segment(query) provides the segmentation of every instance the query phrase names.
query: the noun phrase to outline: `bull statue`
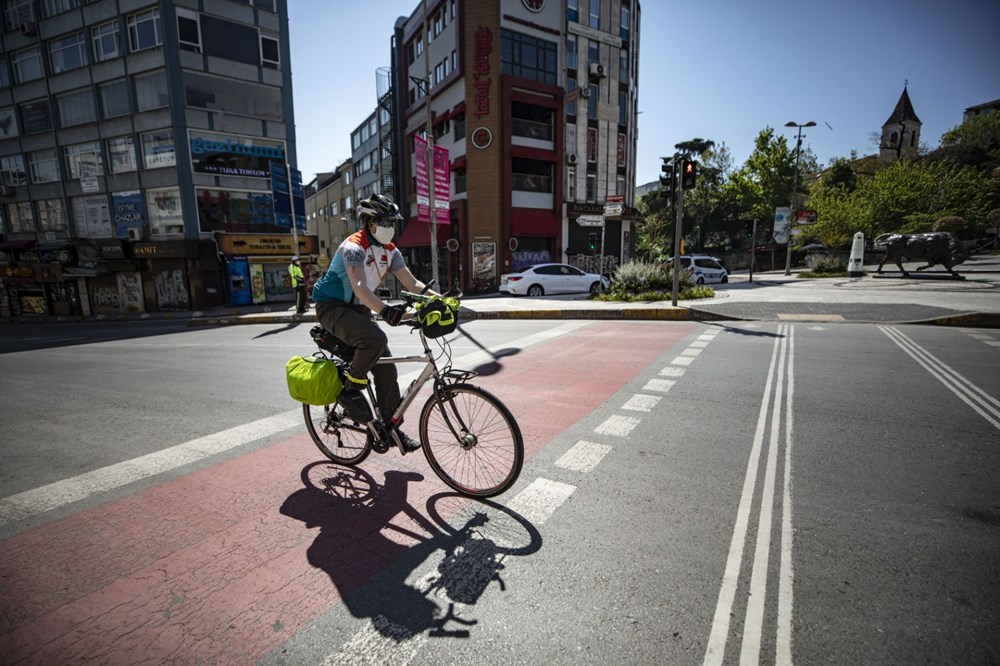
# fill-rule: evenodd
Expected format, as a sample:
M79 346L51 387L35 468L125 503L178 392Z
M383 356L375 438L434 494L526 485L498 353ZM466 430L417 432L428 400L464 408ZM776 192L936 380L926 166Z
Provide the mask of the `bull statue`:
M916 270L921 271L941 263L954 277L961 277L952 267L965 261L968 257L963 244L959 239L949 232L934 232L932 233L904 234L882 234L874 241L877 246L885 247L885 256L878 266L877 273L881 273L884 262L894 261L905 278L910 274L902 267L902 260L919 261L927 261L927 265L919 267Z

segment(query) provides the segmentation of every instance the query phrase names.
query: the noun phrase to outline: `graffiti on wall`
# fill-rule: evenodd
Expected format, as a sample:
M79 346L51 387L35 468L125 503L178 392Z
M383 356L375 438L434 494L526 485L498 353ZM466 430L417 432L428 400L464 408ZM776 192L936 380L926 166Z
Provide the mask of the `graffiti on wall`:
M144 302L140 274L135 272L117 273L117 283L119 294L119 307L125 312L142 312L144 309Z
M603 271L601 264L601 255L587 255L577 254L568 259L568 263L588 273L613 273L618 269L619 263L617 256L608 255L603 257Z
M161 309L189 309L189 300L184 278L184 269L162 269L154 275L154 281L158 304Z
M525 250L521 251L516 251L512 253L513 270L517 271L536 264L545 263L549 263L552 261L551 256L548 250L543 250L539 251L533 250Z

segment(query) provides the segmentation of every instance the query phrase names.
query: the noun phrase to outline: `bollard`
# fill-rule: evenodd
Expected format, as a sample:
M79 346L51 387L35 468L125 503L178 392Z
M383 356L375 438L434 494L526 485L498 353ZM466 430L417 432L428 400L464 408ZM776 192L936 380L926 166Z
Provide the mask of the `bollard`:
M862 232L857 232L854 236L848 266L848 276L853 278L856 277L863 277L864 273L863 266L864 244L864 236Z

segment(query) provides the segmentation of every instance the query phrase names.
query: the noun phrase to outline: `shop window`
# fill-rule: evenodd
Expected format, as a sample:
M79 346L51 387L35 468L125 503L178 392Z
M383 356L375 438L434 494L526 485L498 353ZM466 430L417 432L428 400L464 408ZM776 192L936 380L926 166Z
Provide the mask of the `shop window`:
M133 136L129 135L127 136L111 138L107 140L108 154L110 173L119 173L138 170L138 167Z
M120 32L119 25L117 21L107 23L96 26L91 29L91 36L93 47L95 62L103 62L120 56Z
M49 149L30 153L28 154L30 176L33 183L56 182L60 181L60 173L56 149Z
M167 107L169 103L165 71L161 70L153 73L134 77L135 92L137 105L137 111L145 111Z
M12 186L23 185L27 183L26 173L22 156L18 154L0 157L0 181L3 185Z
M167 188L151 189L146 191L147 213L152 235L158 235L183 233L184 228L181 207L180 192L178 187L169 187Z
M135 52L155 47L161 45L163 41L163 37L159 8L153 8L127 17L130 51Z
M40 47L34 46L14 53L11 61L13 69L14 78L17 83L23 83L42 78L44 74L41 51Z
M144 167L149 169L176 165L174 140L172 130L167 129L141 134Z
M103 161L101 155L100 144L96 142L83 143L64 147L68 176L71 180L87 177L99 176L104 174Z
M68 127L96 121L97 117L93 93L90 89L82 89L56 96L56 100L60 123L60 127Z
M57 74L79 68L88 64L87 57L87 48L85 34L80 32L50 41L49 48L50 67L53 74Z
M74 226L74 233L77 237L86 238L108 238L114 236L112 228L110 209L106 196L85 196L73 198L71 204Z
M128 84L126 79L120 79L99 85L99 87L102 115L103 118L110 118L131 114L131 108Z
M37 201L39 231L63 231L67 229L67 217L63 199L48 199Z
M31 233L35 232L35 228L31 202L15 202L7 205L7 212L10 229L10 233Z

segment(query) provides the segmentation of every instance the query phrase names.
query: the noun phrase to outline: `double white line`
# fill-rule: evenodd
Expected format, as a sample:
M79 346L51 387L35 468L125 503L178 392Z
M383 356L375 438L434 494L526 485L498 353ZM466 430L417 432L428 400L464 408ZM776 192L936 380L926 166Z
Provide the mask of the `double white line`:
M743 561L743 555L757 483L758 467L766 434L768 434L768 447L751 576L746 598L746 612L740 656L740 664L759 664L762 634L772 532L780 435L784 431L784 456L782 490L779 575L778 583L775 663L781 665L791 664L792 571L791 459L793 422L792 400L794 389L793 375L794 347L793 327L781 324L778 330L745 478L736 521L704 661L706 665L723 664L731 616Z
M996 428L1000 430L1000 402L988 394L914 342L895 327L879 326L880 330L957 396Z

